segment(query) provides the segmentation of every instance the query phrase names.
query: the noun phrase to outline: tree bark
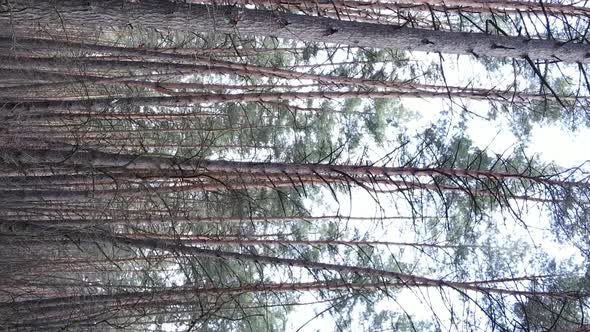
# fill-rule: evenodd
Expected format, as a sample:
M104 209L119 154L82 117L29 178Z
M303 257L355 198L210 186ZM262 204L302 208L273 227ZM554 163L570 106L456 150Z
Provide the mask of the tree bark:
M110 26L126 27L135 25L150 28L203 32L236 33L265 36L272 36L316 42L323 42L366 47L406 49L407 50L498 57L525 58L576 63L590 63L590 45L578 43L568 43L560 41L532 39L475 33L445 32L371 23L345 21L334 19L260 10L221 6L216 7L212 6L155 0L145 0L133 2L122 0L72 0L56 2L49 0L22 0L3 5L1 9L0 24L6 27L13 25L15 30L22 29L46 28L52 30L83 26L87 27Z

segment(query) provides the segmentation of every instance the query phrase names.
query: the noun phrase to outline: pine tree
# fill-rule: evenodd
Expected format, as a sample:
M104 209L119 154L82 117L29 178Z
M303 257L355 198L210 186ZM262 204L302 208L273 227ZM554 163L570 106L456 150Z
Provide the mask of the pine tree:
M0 327L8 331L181 330L272 331L307 328L328 317L336 330L558 330L584 328L589 296L587 282L589 185L585 167L562 167L528 154L524 141L510 152L491 151L464 134L472 116L513 117L510 125L525 134L533 124L572 121L579 127L587 118L585 8L579 5L512 1L400 1L393 3L271 1L243 1L230 7L202 1L70 1L9 1L0 5L0 115ZM448 75L449 54L466 54L492 78L456 84ZM444 109L414 110L405 101L418 99L445 103ZM561 244L568 261L542 248L551 238ZM318 314L305 321L291 317L305 304ZM511 65L514 81L489 82ZM413 122L428 111L429 123L418 128ZM410 54L405 51L441 52L440 56ZM362 215L351 215L352 205L362 205ZM578 87L570 72L579 72Z

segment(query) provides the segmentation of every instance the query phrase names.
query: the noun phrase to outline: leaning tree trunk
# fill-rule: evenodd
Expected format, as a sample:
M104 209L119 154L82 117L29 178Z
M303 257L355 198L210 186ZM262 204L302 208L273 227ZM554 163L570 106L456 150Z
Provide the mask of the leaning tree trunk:
M117 27L140 26L151 28L204 32L235 33L278 37L318 42L325 42L366 47L382 47L456 54L468 54L498 57L528 58L569 62L590 63L590 45L550 40L543 40L472 33L436 31L381 24L345 21L327 18L300 15L270 11L221 6L216 7L204 5L155 0L144 0L133 2L122 0L72 0L55 2L50 0L25 0L21 1L9 1L7 5L0 5L0 24L5 32L36 29L47 29L52 32L74 27L119 26Z

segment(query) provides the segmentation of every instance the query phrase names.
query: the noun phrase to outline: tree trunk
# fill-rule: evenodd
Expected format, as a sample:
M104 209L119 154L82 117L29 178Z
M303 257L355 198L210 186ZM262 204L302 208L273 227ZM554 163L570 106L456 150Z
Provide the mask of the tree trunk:
M1 6L0 24L6 27L13 25L16 31L39 28L53 30L62 30L69 27L126 26L143 26L149 28L203 32L234 33L277 37L367 47L404 49L409 50L455 54L470 54L480 56L523 58L580 63L590 63L590 45L549 40L542 40L475 33L468 33L436 31L381 24L344 21L335 19L223 6L213 6L154 0L145 0L133 2L122 0L72 0L56 2L49 0L22 0Z
M521 296L542 296L558 298L577 298L583 294L519 290L507 289L495 287L483 287L476 282L461 282L440 280L404 273L373 268L348 265L317 262L303 259L283 258L272 256L207 249L183 245L152 239L134 239L106 232L95 232L91 233L70 229L64 229L41 226L30 224L17 224L19 228L36 232L55 232L56 235L77 238L83 241L98 242L104 242L119 245L126 245L132 247L166 251L173 253L223 260L234 260L259 264L267 264L288 267L298 267L309 269L331 271L348 274L382 278L391 282L402 282L405 287L447 287L458 290Z
M505 12L529 12L546 14L546 13L558 15L576 15L585 16L590 15L590 8L587 7L548 2L539 0L530 1L508 0L396 0L396 4L419 5L426 7L445 9L450 8L458 8L472 11L485 12L490 10L502 13Z
M590 8L536 0L532 1L504 0L397 0L393 2L342 0L329 1L323 0L313 2L302 0L241 0L237 2L242 5L252 4L255 5L268 5L291 6L300 9L304 9L315 10L320 9L324 12L344 11L346 13L351 10L356 10L361 14L366 13L377 14L381 11L412 10L428 11L433 10L453 12L467 12L471 13L475 12L484 13L492 11L499 14L515 14L521 12L525 13L528 12L546 14L576 16L576 15L585 16L590 15ZM189 0L189 2L199 4L207 4L206 0Z
M334 246L339 245L352 247L357 246L402 246L420 248L454 249L463 248L474 248L479 246L471 245L458 245L448 244L426 243L399 242L389 241L365 240L340 240L336 239L308 240L280 239L256 238L244 236L232 236L224 235L220 236L214 235L169 235L153 234L129 233L120 235L131 238L148 240L152 239L170 241L176 244L188 245L191 246L196 244L207 245L247 246L296 246L300 245L307 246Z
M110 108L117 107L126 108L136 106L151 106L188 107L196 104L209 103L240 102L272 102L294 100L352 98L397 98L401 97L418 98L436 98L452 96L465 97L476 99L488 99L509 102L509 100L494 93L482 92L481 94L466 92L426 91L405 89L409 91L322 91L300 92L262 92L226 94L222 93L179 93L168 96L124 97L100 97L91 99L63 100L8 101L0 104L5 110L3 117L8 118L18 115L25 116L29 113L39 116L47 112L64 111L103 111ZM523 94L525 99L528 95L534 99L551 99L551 97ZM574 97L564 97L568 102L577 99ZM584 95L581 100L588 99Z
M241 90L275 88L296 89L323 84L365 86L392 90L411 96L423 98L454 97L481 100L491 100L509 103L516 103L537 100L556 99L553 95L532 94L523 92L494 89L452 86L429 85L410 82L373 80L304 73L286 69L259 66L212 59L203 57L172 54L155 51L147 51L139 49L27 38L18 38L18 47L27 48L57 48L64 47L89 54L97 54L104 52L111 54L128 56L136 59L132 61L98 60L85 58L60 60L41 58L17 58L5 57L0 59L0 67L17 68L23 70L35 67L42 67L79 72L78 65L86 70L97 72L103 70L136 71L156 70L183 73L215 72L223 74L238 74L296 80L308 79L316 83L296 86L288 85L263 85L259 86L235 85L218 85L187 83L149 82L135 80L131 77L104 77L88 75L78 75L74 81L13 87L1 90L0 95L19 94L27 93L43 87L55 89L83 83L120 84L130 86L141 86L166 94L179 94L169 89L237 89ZM559 100L570 102L589 98L586 96L559 96ZM12 39L0 37L0 42L7 42Z
M144 216L118 217L116 215L101 219L96 219L96 217L91 217L84 219L75 218L69 219L62 216L58 217L51 217L46 215L37 217L29 216L21 219L17 217L11 217L3 220L7 222L21 222L27 220L33 220L37 223L56 225L81 226L106 225L156 225L160 224L165 225L171 224L178 225L216 223L222 224L233 223L243 224L256 223L284 223L294 221L311 223L319 221L326 221L335 220L347 222L352 221L361 221L370 222L392 220L402 220L431 219L436 217L415 216L417 217L405 216L379 217L357 217L335 216L292 216L238 217L181 217L159 216L147 213ZM82 215L83 210L78 213Z
M177 177L185 177L198 175L207 172L234 173L243 176L250 174L263 174L267 176L290 176L296 181L298 176L317 176L338 177L354 181L353 177L367 178L367 182L376 181L381 177L391 181L391 176L410 176L417 177L422 176L431 177L438 176L476 179L524 181L552 186L575 187L586 188L590 186L586 181L570 181L554 177L540 176L524 173L514 173L497 171L475 170L456 168L410 167L390 167L347 165L272 163L256 162L247 162L204 160L184 160L172 158L124 154L107 153L93 150L83 151L73 151L41 149L36 150L14 149L6 148L0 157L6 163L42 165L80 166L92 168L107 168L118 167L130 170L147 171L177 171Z

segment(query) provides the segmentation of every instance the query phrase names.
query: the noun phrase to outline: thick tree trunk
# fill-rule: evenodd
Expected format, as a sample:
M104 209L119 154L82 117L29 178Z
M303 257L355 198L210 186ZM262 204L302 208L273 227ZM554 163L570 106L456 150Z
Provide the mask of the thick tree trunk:
M548 40L541 40L474 33L463 33L425 30L391 25L345 21L334 19L293 14L222 6L218 7L156 0L144 0L133 2L122 0L72 0L56 2L49 0L22 0L1 6L0 25L7 27L14 25L15 31L39 28L60 29L79 26L89 27L102 26L142 26L151 28L205 32L234 33L268 36L368 47L381 47L455 54L470 54L486 56L556 60L575 63L590 63L590 45Z

